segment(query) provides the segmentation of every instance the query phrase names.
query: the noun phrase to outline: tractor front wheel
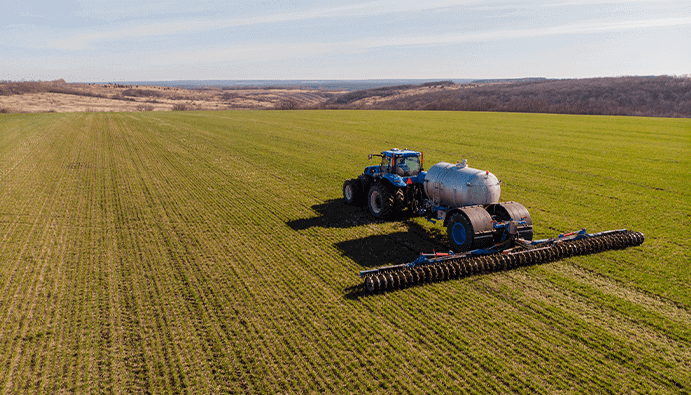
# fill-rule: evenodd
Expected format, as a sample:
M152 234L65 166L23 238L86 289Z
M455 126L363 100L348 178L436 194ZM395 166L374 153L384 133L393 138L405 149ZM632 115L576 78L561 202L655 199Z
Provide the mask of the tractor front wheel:
M357 204L361 197L360 183L359 180L353 179L349 179L344 182L343 189L343 195L344 199L347 204Z
M370 187L368 195L368 207L371 214L375 217L381 219L389 219L395 212L395 197L388 187L379 182L377 182Z

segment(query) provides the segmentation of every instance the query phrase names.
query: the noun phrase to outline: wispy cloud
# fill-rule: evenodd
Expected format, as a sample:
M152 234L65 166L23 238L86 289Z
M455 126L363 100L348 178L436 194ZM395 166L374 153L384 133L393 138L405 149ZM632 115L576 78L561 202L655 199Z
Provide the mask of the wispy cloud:
M577 5L577 6L592 5L614 4L635 3L649 3L651 0L576 0L578 1L570 0L559 0L545 3L544 6L551 6L555 7ZM659 3L667 3L674 2L677 0L655 0Z
M515 39L577 34L589 34L614 31L642 29L687 25L691 25L691 17L675 17L673 18L666 18L642 20L634 20L610 22L590 22L572 23L555 26L538 28L474 32L431 36L418 36L385 38L371 41L369 46L415 45L455 43Z
M684 1L610 0L492 0L430 0L295 0L288 4L271 0L243 1L200 0L194 3L181 0L79 0L81 5L55 3L53 12L42 6L10 5L0 19L0 69L18 74L30 69L53 75L54 70L81 70L95 78L115 78L127 74L132 78L140 73L156 75L166 69L167 78L202 78L202 74L216 78L241 74L248 78L277 75L354 75L352 70L360 67L359 75L420 75L439 70L451 70L446 75L477 68L476 76L508 73L503 65L512 64L511 72L517 73L522 64L529 74L566 75L593 69L593 46L600 48L602 54L612 56L597 70L626 70L630 73L679 72L689 65L688 51L677 51L667 56L670 46L688 47L691 13ZM581 67L568 69L561 58L567 53ZM641 51L658 54L657 58L635 56ZM26 14L44 12L49 18ZM456 51L464 43L462 54Z
M89 49L107 41L141 39L211 31L227 28L264 24L273 24L323 18L341 18L371 16L400 13L410 13L457 6L474 1L442 0L422 3L413 1L377 0L377 1L332 7L312 8L298 11L238 18L233 17L213 18L191 18L137 21L124 23L115 23L101 26L77 29L53 29L28 26L14 27L21 35L38 36L45 35L46 39L36 41L32 43L24 43L35 48L69 50L76 51Z
M194 63L202 61L212 62L246 60L279 59L321 55L331 53L345 54L362 52L382 47L417 46L489 41L521 39L576 34L592 34L616 31L685 25L691 25L691 17L681 17L644 20L638 20L615 22L606 22L574 23L542 28L490 31L437 35L378 37L365 40L352 40L333 42L280 43L256 45L237 45L218 48L169 53L151 57L153 62L170 63Z

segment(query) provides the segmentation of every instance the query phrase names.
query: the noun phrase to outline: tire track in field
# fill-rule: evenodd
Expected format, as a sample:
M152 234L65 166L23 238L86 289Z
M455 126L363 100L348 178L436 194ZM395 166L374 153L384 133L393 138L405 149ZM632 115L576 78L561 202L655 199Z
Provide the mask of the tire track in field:
M669 369L669 365L647 347L640 344L640 340L634 335L643 328L626 317L593 305L593 301L563 287L551 284L549 278L529 276L521 271L515 271L506 276L495 276L496 283L488 281L483 282L483 286L491 295L500 295L518 309L537 313L552 327L551 331L557 331L567 335L572 340L565 342L560 340L557 344L575 343L580 346L569 348L569 353L582 348L581 355L575 355L568 360L582 360L589 366L608 366L610 371L624 369L629 372L628 386L635 384L644 389L653 381L663 388L678 385L677 381L660 375L662 371ZM602 389L613 384L614 376L609 381L602 383ZM562 301L568 301L568 312L561 306ZM641 356L646 356L640 362L635 359ZM657 346L669 351L662 343ZM607 374L600 367L599 374ZM579 372L579 377L583 377L583 372Z
M103 152L103 147L106 143L102 130L104 117L94 114L85 114L84 127L80 134L81 148L72 159L72 163L80 164L73 167L77 183L82 192L77 195L81 198L75 205L79 216L72 216L75 220L73 225L79 230L78 242L80 253L79 261L83 268L80 279L84 288L87 315L81 328L76 328L80 336L78 342L84 356L77 370L82 374L76 379L82 382L87 392L99 392L112 391L113 350L112 325L111 285L115 279L112 270L112 241L108 238L109 223L113 218L107 218L104 207L106 200L103 189L108 169Z
M99 321L94 318L94 312L99 310L93 304L101 284L92 283L101 276L97 257L99 233L94 217L94 207L93 184L95 176L91 167L79 169L67 165L66 184L58 192L64 197L55 200L62 202L51 215L66 236L58 259L60 290L53 290L58 302L50 308L60 313L54 316L55 339L54 348L61 351L61 357L50 362L54 377L51 392L68 390L93 391L94 386L101 385L101 380L94 380L94 364L100 349L94 338L94 334L98 332ZM71 138L66 140L71 148L60 154L66 162L75 158L91 161L90 139L88 135L89 116L83 130L75 131ZM44 387L51 376L42 379L40 385Z
M403 296L399 302L403 306L411 306L405 310L379 311L388 320L401 331L409 333L431 353L436 363L440 365L457 367L450 374L456 382L463 382L471 388L480 389L484 392L497 392L520 391L530 387L520 370L512 372L511 368L504 367L502 376L514 377L510 382L500 376L496 377L497 367L502 365L504 351L508 345L492 326L486 327L478 327L477 322L487 324L497 320L497 313L501 314L502 306L496 305L496 301L478 296L470 289L462 293L437 295L436 289L411 288L411 297ZM411 321L424 323L424 328L406 331L406 323ZM465 372L475 372L472 377L462 374ZM452 313L460 308L460 317ZM453 319L453 327L444 318ZM399 298L399 293L395 293L392 297ZM451 309L451 313L443 313ZM466 329L461 333L460 328Z
M128 160L127 144L118 128L114 126L112 118L108 117L106 127L108 152L110 152L108 185L111 189L109 195L112 199L108 204L114 219L114 225L118 232L115 242L116 250L115 257L115 291L112 297L116 306L113 336L117 358L113 373L114 386L125 391L144 392L150 391L144 357L144 340L140 331L139 308L136 298L139 290L133 272L136 267L129 264L127 253L141 254L138 247L132 244L132 238L136 239L136 234L125 234L130 228L129 224L136 221L140 216L134 203L126 200L133 192L131 185L137 180L127 183L120 183L120 175L131 177L132 168Z
M627 286L621 282L576 264L570 265L562 265L555 267L555 272L571 277L588 284L600 292L625 300L633 304L639 305L650 311L658 314L669 320L678 324L687 324L691 323L691 311L689 311L689 307L661 297L644 290L636 288L632 286Z
M109 186L110 163L105 149L109 144L103 131L104 125L104 117L89 114L88 123L84 131L89 138L90 145L87 152L91 153L89 163L93 163L97 171L90 172L90 211L93 216L92 223L93 235L91 249L98 256L89 263L97 270L95 289L94 304L91 309L94 324L91 333L91 341L93 345L94 354L88 380L90 392L113 392L113 371L117 360L114 350L114 334L116 305L114 299L117 277L114 269L116 248L113 230L114 216L107 210Z

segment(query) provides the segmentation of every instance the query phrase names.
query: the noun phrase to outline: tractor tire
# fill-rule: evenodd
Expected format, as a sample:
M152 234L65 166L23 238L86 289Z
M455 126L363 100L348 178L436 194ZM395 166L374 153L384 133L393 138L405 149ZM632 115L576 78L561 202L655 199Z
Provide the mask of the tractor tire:
M373 179L371 176L365 175L361 175L357 177L357 182L359 182L360 190L362 194L361 196L362 198L362 203L365 203L366 196L370 188L373 183Z
M362 199L362 192L360 188L360 182L355 179L349 179L344 182L343 189L343 195L344 199L347 204L358 204Z
M395 188L393 192L394 208L394 212L399 212L403 211L406 207L406 200L404 190L403 188Z
M456 213L449 219L447 227L447 235L452 250L456 252L461 252L470 250L473 243L474 231L472 225L464 215L460 213Z
M395 197L391 190L385 185L379 182L377 182L370 187L367 200L370 213L376 218L381 219L389 219L396 213Z

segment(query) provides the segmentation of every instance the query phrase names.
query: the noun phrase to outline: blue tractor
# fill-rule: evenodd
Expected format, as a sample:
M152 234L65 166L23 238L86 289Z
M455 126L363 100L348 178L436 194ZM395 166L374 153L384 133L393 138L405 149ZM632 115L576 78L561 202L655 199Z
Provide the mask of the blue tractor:
M346 202L350 204L361 205L367 204L370 212L374 217L381 219L387 219L407 208L414 213L418 213L424 200L424 189L423 185L426 173L423 169L423 153L404 149L393 148L377 154L370 154L368 159L372 160L374 155L382 158L381 164L366 167L363 173L356 178L346 180L343 185L343 195Z

